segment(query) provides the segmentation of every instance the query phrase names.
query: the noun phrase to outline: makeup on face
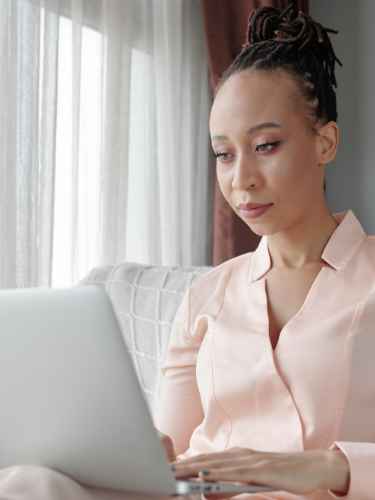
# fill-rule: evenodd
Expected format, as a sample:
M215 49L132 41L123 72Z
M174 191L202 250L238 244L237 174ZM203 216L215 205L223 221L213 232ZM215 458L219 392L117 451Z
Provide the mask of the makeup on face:
M274 204L269 204L271 205L266 205L261 207L249 209L244 208L240 208L239 210L239 214L245 218L254 219L258 218L265 214L273 205Z

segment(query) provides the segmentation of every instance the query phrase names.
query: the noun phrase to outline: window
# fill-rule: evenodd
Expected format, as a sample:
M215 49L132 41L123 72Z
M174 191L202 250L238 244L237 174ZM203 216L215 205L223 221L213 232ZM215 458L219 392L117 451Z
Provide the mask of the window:
M52 287L72 286L72 275L81 280L98 262L99 246L98 235L99 231L100 173L102 135L102 35L97 31L88 27L83 27L82 32L81 72L80 77L79 94L73 95L73 76L78 77L73 71L72 22L69 18L60 17L59 26L58 83L56 144L56 161L53 250ZM128 214L134 214L127 217L127 234L136 236L127 238L126 257L129 261L148 262L148 257L145 253L145 239L149 238L151 221L141 212L146 210L141 195L146 176L150 176L150 163L145 159L150 154L147 150L147 129L144 121L152 119L152 104L145 106L148 94L146 73L150 68L150 55L133 48L131 54L131 65L130 98L131 108L129 128L129 163L128 180L130 187L128 195ZM78 217L74 217L73 208L75 204ZM43 29L41 35L43 40Z
M98 199L101 133L101 34L87 27L82 28L82 59L79 103L79 109L74 110L77 114L78 140L73 145L73 136L75 132L73 125L73 93L72 20L60 16L57 116L56 141L56 161L53 254L52 286L69 286L71 282L71 271L73 251L74 247L79 248L78 270L74 273L82 277L97 260L98 208ZM77 220L72 217L73 203L79 203ZM78 155L74 160L73 147L79 149ZM79 167L73 165L73 161L79 161ZM78 172L76 179L74 172Z

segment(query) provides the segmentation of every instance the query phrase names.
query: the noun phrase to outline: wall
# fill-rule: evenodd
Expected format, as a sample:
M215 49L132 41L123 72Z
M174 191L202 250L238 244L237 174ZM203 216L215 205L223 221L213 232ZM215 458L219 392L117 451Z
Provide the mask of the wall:
M375 0L362 0L355 2L351 0L310 0L310 15L324 26L339 30L338 35L332 34L331 39L337 56L343 63L343 67L337 66L336 75L338 83L337 95L338 103L338 124L340 128L340 144L336 161L327 166L326 174L328 203L333 213L351 208L360 220L367 233L375 234L375 140L374 132L375 126L375 70L373 63L375 48L375 41L373 33L373 26L375 15Z

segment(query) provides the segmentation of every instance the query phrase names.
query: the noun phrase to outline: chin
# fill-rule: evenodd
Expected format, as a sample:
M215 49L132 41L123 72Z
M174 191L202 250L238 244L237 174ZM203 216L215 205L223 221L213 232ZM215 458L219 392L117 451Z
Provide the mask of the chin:
M278 231L279 230L275 229L268 224L264 223L258 223L260 224L255 223L253 224L246 220L242 219L240 219L244 221L246 225L250 228L253 233L261 237L271 235L277 233Z
M270 234L269 229L264 226L260 225L253 225L246 222L246 224L253 233L259 236L262 236Z

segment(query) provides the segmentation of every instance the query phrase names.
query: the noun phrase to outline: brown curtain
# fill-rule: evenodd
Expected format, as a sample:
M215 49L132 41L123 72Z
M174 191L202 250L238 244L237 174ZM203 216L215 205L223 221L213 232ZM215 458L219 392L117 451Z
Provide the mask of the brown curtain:
M222 73L240 51L242 46L245 42L248 17L253 9L263 6L272 6L280 8L284 8L289 4L289 0L201 0L208 53L211 88L214 89ZM213 234L213 265L217 265L235 256L254 250L258 245L260 238L235 214L222 195L215 176L214 181ZM297 0L297 7L308 15L308 0ZM213 166L215 161L211 160Z

